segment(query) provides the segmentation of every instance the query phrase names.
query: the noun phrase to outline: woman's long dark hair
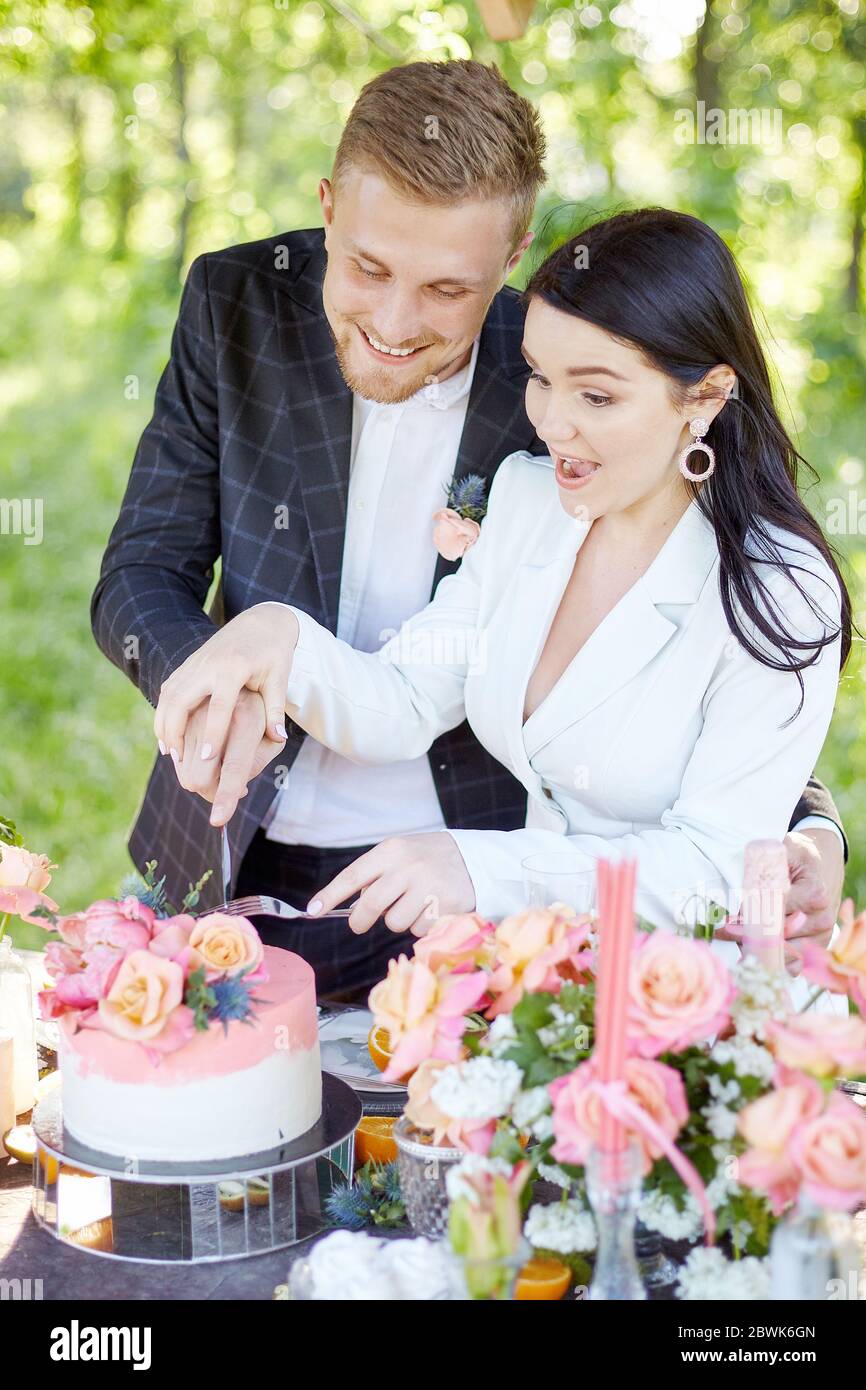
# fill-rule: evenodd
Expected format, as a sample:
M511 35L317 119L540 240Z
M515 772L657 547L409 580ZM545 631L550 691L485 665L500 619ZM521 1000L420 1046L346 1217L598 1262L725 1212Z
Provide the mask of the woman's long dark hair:
M767 528L777 526L814 546L832 568L841 588L842 664L847 659L851 642L851 604L835 555L797 491L798 466L809 467L788 436L774 405L768 370L736 262L722 239L705 223L687 214L651 208L618 214L594 224L553 252L533 275L524 293L528 303L536 296L553 307L591 323L641 350L648 360L671 379L677 404L683 403L712 367L727 363L737 375L739 398L730 398L712 422L705 439L715 451L717 466L710 482L699 486L689 483L702 512L714 528L720 556L719 584L724 612L733 634L754 659L774 669L796 672L803 693L802 673L839 634L838 628L811 642L791 632L754 563L759 561L785 571L816 615L824 618L795 576L803 567L788 562ZM695 470L705 467L703 456L695 454ZM698 395L693 415L702 414Z

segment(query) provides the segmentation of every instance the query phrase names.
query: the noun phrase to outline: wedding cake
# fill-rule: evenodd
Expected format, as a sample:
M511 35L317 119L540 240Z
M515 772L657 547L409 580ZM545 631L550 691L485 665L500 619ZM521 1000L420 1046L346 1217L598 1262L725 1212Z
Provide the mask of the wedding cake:
M43 1016L58 1019L63 1123L69 1134L91 1148L135 1161L183 1162L237 1157L281 1146L308 1131L321 1116L322 1096L314 974L308 963L290 952L264 946L248 920L216 913L196 919L186 914L160 919L135 897L118 902L105 900L58 925L63 940L46 948L54 986L40 995Z

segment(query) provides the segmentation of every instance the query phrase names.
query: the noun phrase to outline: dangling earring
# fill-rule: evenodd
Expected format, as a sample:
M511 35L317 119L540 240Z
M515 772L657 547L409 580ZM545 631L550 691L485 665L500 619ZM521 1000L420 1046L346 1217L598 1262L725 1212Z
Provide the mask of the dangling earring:
M683 476L690 481L699 482L707 480L715 470L715 454L713 449L703 441L703 436L707 433L709 426L708 421L702 417L697 417L689 422L689 428L694 440L682 450L679 460L679 467ZM708 462L706 469L703 473L694 473L688 466L689 455L696 450L700 450L707 456Z

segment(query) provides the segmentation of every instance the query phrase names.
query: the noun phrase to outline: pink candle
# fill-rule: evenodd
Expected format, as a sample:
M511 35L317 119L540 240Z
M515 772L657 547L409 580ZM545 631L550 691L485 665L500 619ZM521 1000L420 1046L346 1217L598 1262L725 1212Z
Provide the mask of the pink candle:
M625 861L615 866L602 859L598 865L599 942L599 968L597 985L595 1054L600 1080L604 1082L622 1081L625 1077L629 973L634 930L635 861ZM625 1147L626 1137L623 1125L603 1108L601 1119L601 1148L608 1152L619 1152Z
M790 886L787 857L783 843L771 840L755 840L746 845L744 861L743 896L741 915L744 928L743 947L754 954L768 970L778 973L785 973L784 939L785 899Z

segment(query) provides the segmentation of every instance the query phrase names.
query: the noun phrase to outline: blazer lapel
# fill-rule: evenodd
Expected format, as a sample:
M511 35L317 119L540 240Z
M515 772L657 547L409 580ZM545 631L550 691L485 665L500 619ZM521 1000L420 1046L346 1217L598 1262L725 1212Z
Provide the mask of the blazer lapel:
M322 602L323 623L332 631L336 631L346 516L352 433L352 394L339 369L332 335L324 310L321 287L325 266L323 242L291 281L274 289L282 369L286 380L286 410L293 456L296 461Z
M689 606L696 602L718 553L713 530L699 512L696 503L692 503L647 571L605 617L575 657L554 688L529 719L521 732L527 757L532 759L541 749L631 681L658 654L680 626L660 610L668 606Z

